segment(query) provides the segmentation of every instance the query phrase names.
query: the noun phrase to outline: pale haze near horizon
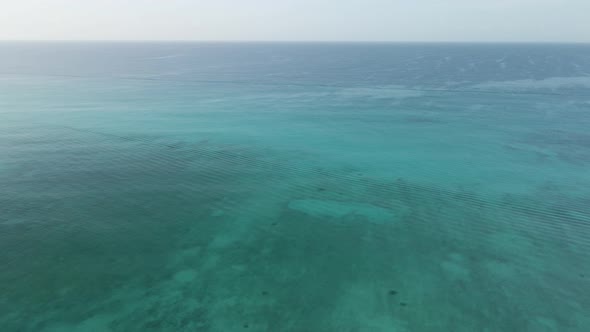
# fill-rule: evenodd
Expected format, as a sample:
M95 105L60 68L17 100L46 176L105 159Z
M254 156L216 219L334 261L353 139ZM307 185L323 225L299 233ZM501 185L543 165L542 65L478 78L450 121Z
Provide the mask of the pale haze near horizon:
M590 0L383 0L251 0L247 1L229 0L125 0L0 0L0 40L201 40L224 41L472 41L491 42L496 41L519 42L590 42Z

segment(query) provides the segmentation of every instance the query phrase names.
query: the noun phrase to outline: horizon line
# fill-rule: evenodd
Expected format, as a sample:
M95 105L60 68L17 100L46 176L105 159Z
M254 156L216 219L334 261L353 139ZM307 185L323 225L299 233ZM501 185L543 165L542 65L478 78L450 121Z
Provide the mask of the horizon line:
M536 41L532 40L512 41L472 41L468 40L460 41L455 41L451 40L445 41L439 41L417 40L413 41L389 40L227 40L171 39L116 39L112 40L106 39L16 39L0 39L0 43L13 42L59 42L63 43L72 42L103 43L280 43L285 44L289 43L326 44L590 44L590 41Z

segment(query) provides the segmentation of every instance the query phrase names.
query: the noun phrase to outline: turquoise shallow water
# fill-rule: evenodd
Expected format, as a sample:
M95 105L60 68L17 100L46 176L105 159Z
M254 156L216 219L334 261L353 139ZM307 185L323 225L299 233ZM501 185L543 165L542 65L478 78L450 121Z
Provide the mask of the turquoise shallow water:
M590 114L590 45L353 44L1 43L0 54L0 331L553 331L590 331Z

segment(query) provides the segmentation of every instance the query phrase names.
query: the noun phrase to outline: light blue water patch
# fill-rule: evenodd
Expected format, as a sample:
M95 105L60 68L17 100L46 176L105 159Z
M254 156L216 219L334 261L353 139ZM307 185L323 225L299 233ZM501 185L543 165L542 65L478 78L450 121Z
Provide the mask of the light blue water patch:
M343 202L328 200L322 200L306 199L304 200L297 200L291 201L288 205L289 208L309 215L313 217L327 217L337 219L341 219L347 216L352 215L360 216L365 218L370 222L380 223L393 222L397 221L395 212L388 209L370 205L352 202Z

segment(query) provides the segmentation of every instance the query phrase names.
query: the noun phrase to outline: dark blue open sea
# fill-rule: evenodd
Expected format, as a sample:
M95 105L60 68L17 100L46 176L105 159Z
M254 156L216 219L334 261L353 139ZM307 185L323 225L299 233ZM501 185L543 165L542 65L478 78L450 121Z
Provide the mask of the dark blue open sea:
M129 331L408 332L590 332L590 45L524 44L119 43L50 43L0 42L0 332L125 332Z

